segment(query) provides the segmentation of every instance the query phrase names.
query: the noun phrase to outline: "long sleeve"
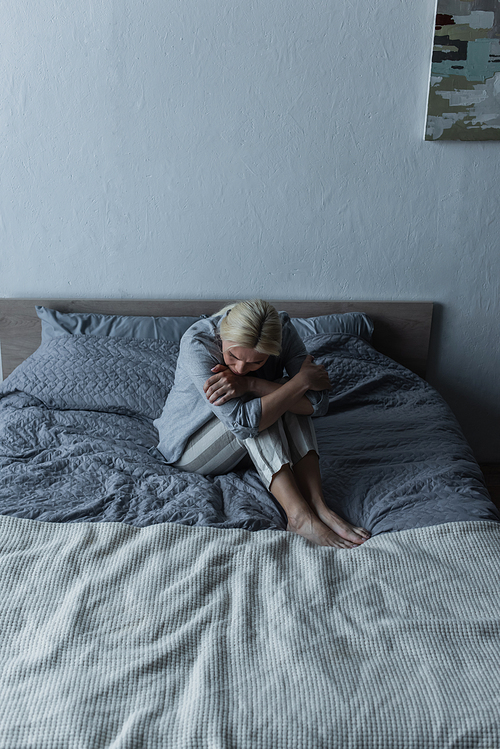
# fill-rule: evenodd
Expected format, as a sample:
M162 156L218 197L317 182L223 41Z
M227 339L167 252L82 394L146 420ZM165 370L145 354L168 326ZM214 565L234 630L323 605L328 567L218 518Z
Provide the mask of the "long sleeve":
M179 358L183 357L183 364L182 371L192 382L204 406L209 408L238 438L245 439L258 436L261 417L261 401L259 397L250 399L242 398L235 398L222 405L217 406L209 402L203 388L207 379L213 375L212 368L216 363L221 363L203 341L196 337L183 341Z
M168 396L161 415L154 423L159 435L158 449L169 463L175 463L181 456L189 438L215 415L241 440L258 436L261 417L261 403L260 398L251 399L245 398L234 399L221 406L215 406L210 403L204 392L203 387L207 379L213 374L211 370L216 364L224 363L217 337L217 328L218 318L204 318L190 327L181 340L180 348L173 387Z
M289 377L295 376L299 371L307 355L307 351L304 343L297 332L289 318L283 324L283 344L284 367ZM312 416L324 416L327 412L329 403L328 390L318 391L308 390L305 395L311 403L314 409Z

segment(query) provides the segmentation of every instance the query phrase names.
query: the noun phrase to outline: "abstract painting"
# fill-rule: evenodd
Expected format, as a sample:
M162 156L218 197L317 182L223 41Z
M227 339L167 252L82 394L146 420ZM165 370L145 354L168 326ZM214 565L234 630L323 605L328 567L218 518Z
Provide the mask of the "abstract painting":
M500 140L500 0L437 0L436 22L430 81L425 140Z

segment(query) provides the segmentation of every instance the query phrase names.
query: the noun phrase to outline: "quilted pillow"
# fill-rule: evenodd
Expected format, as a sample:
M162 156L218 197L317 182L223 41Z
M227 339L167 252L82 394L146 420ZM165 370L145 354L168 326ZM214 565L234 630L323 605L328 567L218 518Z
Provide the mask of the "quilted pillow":
M352 312L348 313L344 313L304 318L291 318L292 323L303 340L304 339L316 335L341 333L359 336L370 343L372 339L374 327L372 320L366 314L359 312Z
M180 316L166 317L115 315L110 315L91 313L64 313L41 306L36 306L36 312L42 323L42 343L62 335L75 334L142 339L164 340L178 342L184 333L199 317Z
M165 401L173 382L179 347L177 343L162 341L74 335L66 335L57 337L44 343L9 376L0 386L0 395L20 391L35 397L48 407L65 410L87 410L139 416L154 420L160 415Z

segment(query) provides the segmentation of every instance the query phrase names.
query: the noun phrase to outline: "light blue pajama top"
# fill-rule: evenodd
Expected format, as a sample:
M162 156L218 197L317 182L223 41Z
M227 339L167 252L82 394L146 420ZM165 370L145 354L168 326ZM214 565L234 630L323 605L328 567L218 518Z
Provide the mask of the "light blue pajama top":
M261 417L261 398L247 395L240 398L235 398L220 406L211 405L204 392L203 387L207 379L213 375L212 368L218 364L224 364L221 341L218 331L222 315L199 320L188 329L181 339L174 384L167 398L162 414L153 422L159 433L158 448L170 464L176 462L181 456L188 439L215 414L240 440L258 436ZM305 346L286 312L279 312L282 325L282 349L279 356L270 356L264 365L251 375L272 381L282 378L285 372L290 378L298 373L307 354ZM309 391L305 394L313 406L313 416L323 416L328 410L328 391Z

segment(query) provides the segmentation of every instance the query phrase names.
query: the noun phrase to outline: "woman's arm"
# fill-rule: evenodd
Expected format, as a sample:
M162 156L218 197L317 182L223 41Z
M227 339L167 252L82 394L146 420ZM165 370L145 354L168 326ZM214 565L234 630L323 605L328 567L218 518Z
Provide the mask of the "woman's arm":
M284 367L290 378L296 375L300 370L307 356L307 351L304 343L297 332L288 315L283 324L282 355L284 362ZM323 391L319 391L311 389L307 392L305 396L310 402L313 407L312 415L317 416L324 415L328 408L328 391L331 387L329 380Z
M273 393L281 388L284 383L275 382L252 376L238 376L231 372L229 368L224 365L218 365L212 369L214 375L206 381L204 388L206 396L212 404L221 405L229 400L249 394L258 399ZM286 410L303 415L309 415L313 413L313 406L307 397L303 396L295 403L290 402L290 407Z
M282 352L279 359L280 366L284 367L290 379L287 383L282 384L249 375L243 376L236 375L224 364L211 365L212 376L199 383L203 387L199 389L206 398L212 410L236 434L242 438L253 436L267 428L287 411L305 415L322 415L328 409L328 390L332 387L325 369L312 363L312 357L308 355L304 344L287 315L283 325ZM198 362L193 359L190 375L193 369L198 369ZM303 388L305 379L308 387ZM321 372L319 380L316 375Z
M330 389L330 382L326 369L321 365L314 365L312 356L307 355L298 373L277 389L261 398L261 407L262 411L259 426L259 433L273 424L287 411L291 411L295 413L304 413L301 411L294 410L298 407L303 408L303 400L307 401L309 407L305 415L310 415L313 411L313 406L304 394L309 390L318 391Z
M240 376L236 375L223 365L218 365L212 369L215 374L206 381L204 387L205 395L212 405L221 405L235 398L239 398L248 393L260 395L261 409L261 416L258 428L259 432L274 424L286 411L306 415L312 414L314 409L309 399L304 396L308 390L319 391L330 388L330 383L327 372L323 366L313 364L313 356L307 355L303 362L300 371L283 384L275 383L249 376Z
M187 393L185 400L187 409L197 408L193 390L198 392L209 410L218 418L240 439L245 439L257 436L261 415L261 398L255 398L248 400L236 394L222 400L213 396L207 397L207 382L214 380L213 372L223 365L216 360L221 356L218 348L214 342L205 340L206 337L190 333L191 328L182 338L173 391L177 389L178 393ZM219 379L220 373L214 377Z
M262 399L263 397L271 394L282 388L285 383L274 382L255 377L250 377L250 388L249 392ZM304 394L295 404L291 402L287 410L300 415L311 415L313 412L313 406L307 397Z

